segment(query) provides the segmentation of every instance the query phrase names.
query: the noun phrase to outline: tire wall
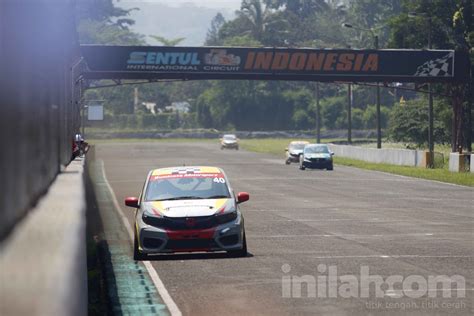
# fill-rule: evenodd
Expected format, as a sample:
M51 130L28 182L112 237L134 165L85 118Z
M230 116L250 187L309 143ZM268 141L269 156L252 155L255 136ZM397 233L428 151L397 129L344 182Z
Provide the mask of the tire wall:
M47 189L49 185L61 169L61 165L68 165L71 154L71 144L74 133L79 127L79 88L74 83L77 74L73 74L72 65L80 59L78 42L74 24L73 3L69 0L0 0L0 140L2 145L0 156L0 241L12 229L17 222Z

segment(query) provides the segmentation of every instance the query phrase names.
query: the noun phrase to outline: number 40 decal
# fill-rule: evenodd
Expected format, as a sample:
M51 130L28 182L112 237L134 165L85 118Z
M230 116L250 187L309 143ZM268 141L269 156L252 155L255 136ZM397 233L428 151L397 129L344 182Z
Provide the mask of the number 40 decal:
M220 183L225 183L225 181L226 183L225 178L221 178L215 177L213 180L213 182Z

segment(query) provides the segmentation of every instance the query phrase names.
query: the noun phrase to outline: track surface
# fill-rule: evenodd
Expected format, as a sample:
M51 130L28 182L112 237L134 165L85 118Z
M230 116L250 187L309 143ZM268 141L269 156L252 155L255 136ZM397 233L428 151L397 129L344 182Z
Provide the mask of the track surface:
M228 258L223 254L198 254L161 256L152 263L177 305L185 315L233 314L262 315L314 314L319 315L394 315L401 314L420 315L471 314L473 310L474 222L473 217L474 189L339 166L333 171L310 170L300 171L296 165L285 166L282 159L272 156L233 150L221 151L217 143L202 142L196 143L139 142L135 143L103 143L96 146L96 158L104 160L107 177L120 203L127 196L138 196L148 171L153 168L181 165L212 165L222 167L226 172L236 192L248 191L252 198L241 206L245 217L249 257L236 259ZM394 298L388 291L385 297L376 297L373 287L368 298L357 292L354 298L344 298L337 290L341 283L326 282L330 265L332 270L337 269L337 276L354 275L357 283L361 278L361 267L368 267L370 276L379 275L385 280L390 275L400 275L405 279L412 274L427 280L429 275L459 275L465 278L465 298L456 298L456 293L451 293L452 298L443 298L441 290L433 297L411 298L405 287L403 298ZM295 291L290 297L283 297L282 291L288 288L281 280L291 277L300 277L305 275L326 287L326 291L318 291L315 297L309 297L304 283L300 297ZM133 211L123 205L122 209L132 224ZM326 298L320 296L330 296L329 288L336 288L336 297Z

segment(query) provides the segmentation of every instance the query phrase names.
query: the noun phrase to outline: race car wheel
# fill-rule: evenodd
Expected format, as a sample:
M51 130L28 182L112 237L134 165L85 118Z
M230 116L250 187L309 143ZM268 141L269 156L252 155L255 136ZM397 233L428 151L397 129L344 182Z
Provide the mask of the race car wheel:
M288 165L292 162L288 159L286 161L285 159L285 164Z
M299 168L300 170L304 170L307 168L302 164L301 163Z
M138 240L136 235L135 234L134 241L134 260L137 261L143 261L148 259L148 255L140 252L138 246Z
M237 250L232 250L228 251L229 256L234 257L246 257L248 253L247 248L246 237L244 232L243 239L243 245L241 249Z
M333 169L333 165L329 166L327 169L328 171L332 171Z

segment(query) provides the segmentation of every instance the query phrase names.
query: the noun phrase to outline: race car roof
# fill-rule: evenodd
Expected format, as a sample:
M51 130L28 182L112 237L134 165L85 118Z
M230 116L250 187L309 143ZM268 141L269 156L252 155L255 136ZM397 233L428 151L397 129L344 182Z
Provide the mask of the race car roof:
M220 168L208 166L182 166L180 167L175 167L161 168L153 170L151 176L164 176L178 174L185 174L189 175L196 174L196 175L203 174L219 174L223 172Z

